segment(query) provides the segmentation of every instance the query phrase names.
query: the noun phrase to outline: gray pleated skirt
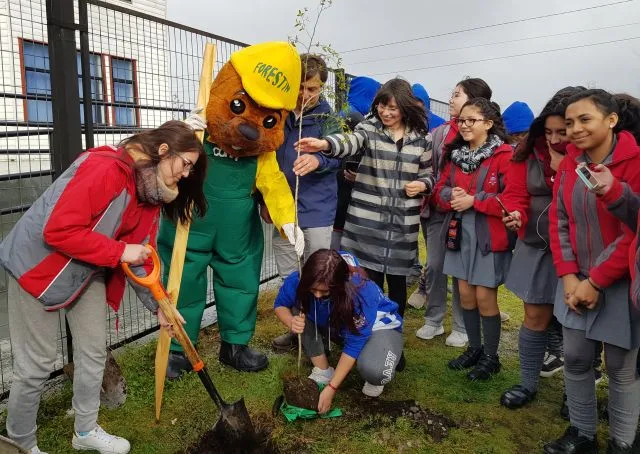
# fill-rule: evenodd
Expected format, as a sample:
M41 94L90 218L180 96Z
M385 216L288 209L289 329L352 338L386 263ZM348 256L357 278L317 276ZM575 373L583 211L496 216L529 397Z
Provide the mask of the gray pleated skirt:
M489 288L497 288L503 283L507 274L512 255L511 251L483 254L478 246L477 237L475 230L475 210L469 209L462 214L462 230L460 250L456 251L446 250L443 269L444 274L467 281L471 285L477 285Z
M632 303L629 296L629 290L630 280L622 279L617 281L611 286L604 290L596 307L590 311L579 304L582 315L578 314L570 309L564 302L564 292L562 280L557 285L554 309L554 314L560 323L565 327L585 331L585 338L605 342L628 350L640 346L640 319L632 317Z
M542 250L531 246L518 239L515 248L504 286L526 303L531 304L554 304L558 280L553 263L552 255L550 249Z

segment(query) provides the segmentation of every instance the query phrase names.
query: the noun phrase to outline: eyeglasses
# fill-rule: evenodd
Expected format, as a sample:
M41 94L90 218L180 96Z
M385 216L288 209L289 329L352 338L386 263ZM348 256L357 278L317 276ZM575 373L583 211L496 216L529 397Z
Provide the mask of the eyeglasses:
M176 156L180 158L181 159L183 163L183 167L184 171L187 171L191 175L194 171L194 163L189 160L178 153L174 152L171 152L171 154Z
M466 118L458 118L455 122L459 125L457 126L462 126L463 124L468 127L472 127L474 126L476 122L482 122L487 121L486 119Z

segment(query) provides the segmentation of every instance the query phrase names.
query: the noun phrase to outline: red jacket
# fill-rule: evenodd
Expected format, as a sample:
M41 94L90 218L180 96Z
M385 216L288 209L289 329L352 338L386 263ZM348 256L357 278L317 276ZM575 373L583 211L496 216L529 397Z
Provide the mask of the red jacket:
M638 235L640 235L639 223L640 201L640 196L632 191L627 184L615 179L611 189L600 198L606 204L608 209L630 229L637 232L630 246L628 264L632 282L630 290L630 296L635 305L636 311L640 310L640 264L636 262L640 255L638 252Z
M619 279L627 278L629 274L629 249L635 233L618 220L607 208L608 199L604 197L597 197L586 188L575 172L577 164L585 161L585 154L573 145L569 145L565 159L561 163L555 179L553 200L550 210L550 235L552 252L557 273L560 277L569 274L582 274L591 278L596 285L605 289ZM640 149L632 135L624 131L618 134L615 149L603 162L617 179L628 184L631 190L635 192L640 191Z
M520 240L536 248L547 248L549 244L549 220L548 213L552 199L553 189L553 181L556 175L550 168L544 169L549 165L545 160L546 156L535 150L523 161L511 161L508 170L505 190L499 197L509 212L518 211L521 215L522 226L518 231L518 236Z
M109 147L100 147L81 154L74 162L45 192L21 218L0 246L0 261L26 291L42 302L48 310L54 310L67 305L74 301L99 267L107 267L107 301L114 310L118 310L125 288L125 275L118 265L126 243L155 243L160 206L140 203L137 198L133 162L127 152Z
M452 188L457 186L465 190L475 198L473 208L479 215L476 216L476 230L478 237L478 242L483 253L505 251L510 249L512 241L512 236L502 222L502 209L495 196L501 194L505 187L505 177L512 156L513 148L507 144L502 144L497 148L492 156L484 160L476 171L471 174L464 174L461 169L450 161L446 163L442 173L436 185L434 196L438 209L447 212L453 211L450 204Z

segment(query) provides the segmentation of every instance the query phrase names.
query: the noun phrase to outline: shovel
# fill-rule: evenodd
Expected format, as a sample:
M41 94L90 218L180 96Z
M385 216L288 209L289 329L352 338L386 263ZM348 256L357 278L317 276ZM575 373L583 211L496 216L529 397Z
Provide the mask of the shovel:
M171 302L167 293L160 281L160 262L157 252L148 244L147 247L150 251L154 269L146 277L139 277L134 274L126 263L122 263L122 267L128 277L138 284L149 289L159 304L159 308L167 320L173 327L177 341L182 345L185 354L212 399L220 411L219 419L213 429L221 439L233 446L240 444L245 445L253 442L256 438L254 428L243 398L231 404L225 402L220 395L213 383L202 360L194 347L177 316L177 311Z

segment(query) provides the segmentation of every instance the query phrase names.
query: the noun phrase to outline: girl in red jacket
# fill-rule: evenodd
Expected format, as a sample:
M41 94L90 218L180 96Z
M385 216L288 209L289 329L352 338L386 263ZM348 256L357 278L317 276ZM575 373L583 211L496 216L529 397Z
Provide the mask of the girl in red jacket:
M443 273L458 279L463 317L470 345L465 352L448 364L451 369L475 368L467 375L472 380L485 380L501 369L497 352L500 336L501 322L497 299L497 287L504 281L511 256L512 235L501 222L502 210L496 196L504 190L504 179L512 154L512 149L505 141L506 136L498 105L483 98L476 98L465 103L458 118L459 132L454 141L446 146L446 164L436 187L435 196L439 209L450 213L444 225L448 225ZM482 344L482 331L484 335L484 348Z
M510 213L503 219L508 228L518 232L518 238L505 286L523 300L525 317L519 333L519 353L521 373L521 383L513 386L503 394L500 401L503 406L512 409L520 408L530 402L535 397L546 348L548 328L553 317L553 307L558 279L556 275L550 248L549 229L549 210L552 199L554 178L559 165L564 156L568 143L564 118L566 101L583 88L567 87L555 94L532 124L525 141L516 148L509 168L506 190L500 198Z
M636 360L640 343L640 320L632 316L629 294L628 254L634 233L610 213L605 202L597 198L578 177L575 170L580 164L593 168L598 164L606 166L616 179L626 183L631 191L640 192L640 150L633 135L622 129L630 112L622 110L613 95L601 90L585 90L570 98L565 114L565 122L571 143L557 173L554 185L554 196L550 211L550 235L553 258L557 273L563 280L556 293L554 313L563 326L565 361L564 376L571 424L562 437L544 446L545 454L596 452L597 410L594 381L593 360L596 342L604 342L605 359L609 380L609 452L621 453L632 452L640 408L640 383L636 370Z
M129 453L130 443L123 438L108 434L97 425L97 421L106 355L106 330L107 304L117 311L126 285L120 262L130 263L137 274L146 274L140 265L147 263L148 251L144 244L154 244L161 206L170 220L189 220L192 203L196 214L204 214L206 203L202 189L206 168L206 156L191 127L179 121L170 121L156 129L139 133L123 141L119 148L101 147L83 153L53 183L22 217L0 245L0 262L8 271L9 324L14 360L13 378L8 405L6 425L9 437L32 453L39 453L36 437L36 419L41 393L55 363L59 316L55 310L63 307L73 336L74 355L73 406L75 414L75 432L71 441L74 448L119 454ZM149 293L136 288L139 297L150 310L157 312L157 305ZM159 325L171 329L162 314L158 312Z

